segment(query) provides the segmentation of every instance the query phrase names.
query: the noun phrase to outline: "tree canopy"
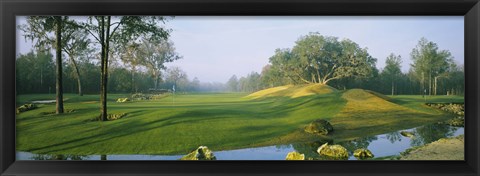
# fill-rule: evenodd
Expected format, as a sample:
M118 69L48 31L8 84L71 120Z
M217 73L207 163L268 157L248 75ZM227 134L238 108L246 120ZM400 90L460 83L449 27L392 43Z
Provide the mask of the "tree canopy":
M324 36L318 33L310 33L309 35L303 36L298 39L293 49L277 49L274 56L270 57L270 62L273 67L279 68L282 72L284 76L290 78L295 83L315 83L326 84L331 81L344 78L353 77L363 78L371 76L372 72L375 68L376 59L370 56L367 51L367 48L362 48L354 42L348 39L338 40L338 38L329 36Z

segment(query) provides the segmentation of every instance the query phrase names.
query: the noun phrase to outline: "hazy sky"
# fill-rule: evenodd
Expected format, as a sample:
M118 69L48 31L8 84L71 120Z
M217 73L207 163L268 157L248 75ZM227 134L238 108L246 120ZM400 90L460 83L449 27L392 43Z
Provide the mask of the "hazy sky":
M385 58L392 52L397 55L401 55L403 60L402 71L407 72L411 64L410 53L422 36L438 44L439 48L449 50L452 54L457 64L464 64L464 16L444 17L439 16L425 17L189 17L179 16L167 22L166 26L172 29L171 38L175 45L177 52L184 57L166 66L178 66L187 72L190 79L197 77L203 82L215 81L220 82L226 82L234 73L238 77L245 76L252 71L261 72L262 67L268 64L268 58L273 55L276 48L292 48L298 38L311 32L318 32L323 35L335 36L340 39L347 38L359 44L362 48L367 47L370 54L377 59L377 68L382 69L385 64ZM17 53L27 53L31 47L31 43L25 42L19 31L17 37ZM17 22L22 23L23 19Z

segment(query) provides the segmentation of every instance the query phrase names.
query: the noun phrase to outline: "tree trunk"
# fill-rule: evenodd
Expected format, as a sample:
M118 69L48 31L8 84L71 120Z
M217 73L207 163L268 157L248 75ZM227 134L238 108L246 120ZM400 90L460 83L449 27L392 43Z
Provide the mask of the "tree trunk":
M431 77L432 79L431 71L429 73L429 95L432 95L432 80Z
M391 94L393 97L394 93L394 81L392 80Z
M155 83L154 88L156 91L158 87L158 85L159 75L161 74L156 73L155 75L155 79L154 77L155 81L154 85Z
M56 72L56 114L60 114L64 112L63 99L63 89L62 84L63 86L62 79L62 56L61 58L62 52L61 41L62 25L62 21L61 16L57 16L55 17L56 27L56 33L55 31L56 37L56 63L57 67Z
M103 120L108 120L107 117L107 94L108 90L107 87L109 75L108 73L109 57L109 52L110 34L110 30L111 16L107 16L106 31L105 36L106 34L105 40L106 44L105 49L105 61L104 68L105 72L104 76L104 84L103 91L104 105L103 103L105 114L105 119Z
M102 48L101 55L102 53L101 60L101 86L100 90L101 94L100 96L101 108L101 120L103 121L107 121L107 100L106 102L107 96L107 92L108 64L108 48L109 38L108 36L110 24L109 26L109 18L110 20L109 16L107 20L107 25L105 22L105 18L103 15L101 18L101 25L100 29L101 34Z
M76 75L75 75L77 79L78 87L78 94L79 96L83 96L82 88L81 84L80 73L77 65L75 60L74 59L72 55L69 55L70 60L72 64Z
M132 90L131 88L132 93L136 93L135 84L135 77L134 79L135 73L135 69L136 68L132 67L132 71L131 75L132 73L131 78L132 76L131 82L132 88L131 86Z

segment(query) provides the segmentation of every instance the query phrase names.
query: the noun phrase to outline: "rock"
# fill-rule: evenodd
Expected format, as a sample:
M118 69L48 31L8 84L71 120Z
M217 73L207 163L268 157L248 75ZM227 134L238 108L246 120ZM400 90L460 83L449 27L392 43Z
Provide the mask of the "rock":
M465 120L463 116L459 116L459 117L454 118L447 121L446 123L451 126L458 127L464 127L465 123L464 120Z
M399 133L403 136L411 138L414 138L415 136L413 132L403 131L402 131Z
M327 121L322 119L319 119L312 122L307 126L305 127L305 131L309 133L317 134L322 135L326 135L334 130L331 124Z
M117 102L122 103L129 101L129 99L127 98L119 98L118 97Z
M134 94L132 94L131 97L133 100L149 100L151 97L152 96L148 94L136 93Z
M295 151L291 152L289 152L286 157L286 160L305 160L305 155L297 152Z
M361 148L363 149L358 149L354 151L353 155L357 158L360 159L369 158L373 158L374 156L370 150L366 149L365 149Z
M209 148L205 146L200 146L199 148L179 159L182 160L216 160L216 158L211 150L207 149Z
M119 114L108 114L107 117L108 120L116 120L121 118L125 116L127 114L125 113L121 113Z
M34 104L25 104L21 106L16 109L16 112L17 114L23 112L31 110L36 108L38 107Z
M322 155L334 158L343 159L348 159L349 154L348 153L347 149L340 145L328 145L328 143L325 143L317 149L317 154L318 152L321 156Z

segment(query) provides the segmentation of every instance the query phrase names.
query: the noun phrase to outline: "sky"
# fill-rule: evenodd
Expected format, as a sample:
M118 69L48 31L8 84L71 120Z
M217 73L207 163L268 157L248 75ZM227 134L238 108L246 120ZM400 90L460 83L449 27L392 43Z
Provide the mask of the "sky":
M306 35L312 32L318 32L322 35L338 37L340 39L349 39L357 43L361 48L367 48L370 55L377 59L377 68L381 70L385 65L385 59L391 53L402 56L402 71L407 73L411 63L410 53L423 36L430 41L437 43L440 50L449 50L458 66L464 64L464 16L390 16L386 17L372 16L297 16L293 17L279 16L275 17L263 16L234 17L230 16L178 16L166 22L165 27L172 29L170 38L173 42L177 51L183 58L172 63L167 63L166 67L177 66L186 72L190 79L196 77L202 82L226 82L233 74L238 77L245 76L253 71L260 73L262 68L268 64L268 60L277 48L292 48L299 37ZM33 43L24 40L21 31L17 30L17 54L30 52ZM26 21L19 17L16 24L21 24Z

